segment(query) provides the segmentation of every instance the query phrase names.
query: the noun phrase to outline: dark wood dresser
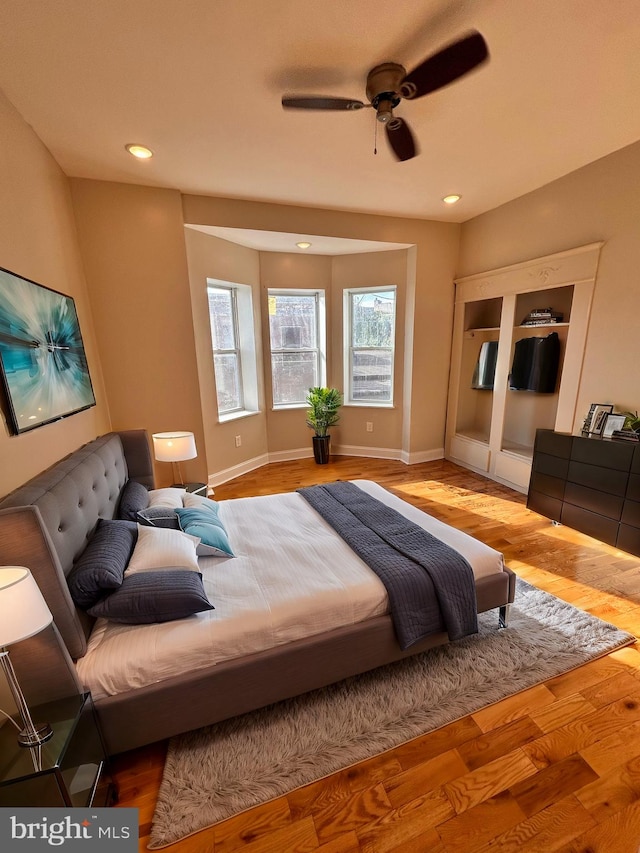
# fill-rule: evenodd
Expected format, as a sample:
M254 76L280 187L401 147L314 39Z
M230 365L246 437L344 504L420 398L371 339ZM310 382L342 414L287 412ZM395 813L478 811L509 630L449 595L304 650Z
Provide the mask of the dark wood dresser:
M640 444L591 436L557 433L551 430L537 430L527 504L530 509L627 552L640 556Z

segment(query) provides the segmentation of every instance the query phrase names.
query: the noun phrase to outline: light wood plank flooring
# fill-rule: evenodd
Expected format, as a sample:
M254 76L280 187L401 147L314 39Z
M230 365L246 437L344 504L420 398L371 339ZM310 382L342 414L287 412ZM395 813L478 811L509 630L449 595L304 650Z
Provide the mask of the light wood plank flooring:
M560 851L564 853L638 853L640 846L640 647L636 644L494 705L384 754L232 819L169 848L172 853L384 853L483 853L487 851ZM270 465L215 489L217 499L281 492L317 482L363 477L376 480L406 500L502 551L510 568L529 582L636 635L640 632L640 560L564 527L553 527L548 520L526 509L524 496L445 461L409 466L393 461L336 457L325 467L306 460ZM140 807L140 851L145 850L167 744L156 744L117 757L115 769L123 806Z

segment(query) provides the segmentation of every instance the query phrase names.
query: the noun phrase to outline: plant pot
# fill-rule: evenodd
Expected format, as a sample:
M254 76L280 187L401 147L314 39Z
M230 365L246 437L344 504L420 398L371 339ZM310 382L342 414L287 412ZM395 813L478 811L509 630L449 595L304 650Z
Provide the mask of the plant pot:
M329 455L330 435L325 436L313 436L312 440L313 442L314 459L317 464L327 464L329 461Z

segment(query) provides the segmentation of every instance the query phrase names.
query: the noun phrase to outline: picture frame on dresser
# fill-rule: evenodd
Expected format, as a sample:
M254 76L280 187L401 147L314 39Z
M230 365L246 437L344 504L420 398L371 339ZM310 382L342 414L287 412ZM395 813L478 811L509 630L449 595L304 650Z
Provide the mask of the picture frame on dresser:
M601 404L597 403L591 405L589 413L588 423L586 423L586 431L591 435L602 435L604 425L609 414L612 414L614 406L611 404Z
M626 418L625 414L615 414L609 413L606 417L602 431L602 437L613 437L613 433L623 428Z

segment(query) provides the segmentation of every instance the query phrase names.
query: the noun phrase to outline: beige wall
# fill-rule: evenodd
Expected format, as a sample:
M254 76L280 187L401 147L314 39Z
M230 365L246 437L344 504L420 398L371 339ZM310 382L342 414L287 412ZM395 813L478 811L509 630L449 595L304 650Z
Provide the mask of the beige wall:
M605 241L600 258L578 399L578 414L586 414L591 402L612 402L619 411L640 408L640 380L638 374L638 319L640 315L640 193L637 188L640 171L640 143L636 143L463 225L458 272L460 276L487 270L601 240Z
M348 288L396 285L396 326L394 384L394 408L345 406L342 413L339 438L339 443L343 445L398 452L402 448L403 425L403 399L405 368L404 362L407 283L407 250L400 250L367 254L343 255L334 257L332 282L334 297L334 321L331 328L333 348L336 355L333 384L340 388L344 388L343 331L343 291ZM373 432L366 432L366 422L373 423Z
M75 301L97 402L96 407L14 437L4 421L0 427L0 496L5 494L62 457L111 427L81 260L76 239L75 224L67 180L45 147L4 96L0 93L0 248L0 266L73 297Z
M352 213L291 206L187 195L183 199L185 222L202 225L215 225L411 244L415 245L415 296L413 321L416 331L410 355L416 368L404 384L404 402L411 402L410 417L406 419L403 434L403 458L410 461L442 456L443 448L453 311L453 280L458 251L460 226L446 223ZM411 359L405 354L404 364L411 364Z
M331 329L334 313L331 285L331 256L305 255L289 253L260 252L262 300L261 305L265 364L269 365L270 354L269 323L267 300L267 292L269 288L307 289L324 290L327 316L327 329ZM265 370L265 392L267 416L269 452L273 454L304 449L311 453L311 430L307 427L304 411L298 408L287 410L273 410L272 401L271 370ZM332 351L328 345L327 383L336 384L331 365ZM332 431L334 443L340 440L339 426Z
M180 193L170 190L78 179L72 179L71 186L80 246L84 262L114 429L145 428L150 432L185 430L194 432L199 453L196 459L181 464L185 480L206 481L207 469L190 293ZM155 463L158 485L167 485L175 479L169 463Z
M187 227L185 230L197 357L208 473L213 474L232 469L266 455L268 448L264 404L260 413L224 423L218 423L217 405L208 304L206 290L208 278L251 286L258 361L258 384L262 386L262 355L260 343L260 265L258 252ZM235 435L241 435L241 447L235 447ZM260 387L259 397L264 400L264 390Z

